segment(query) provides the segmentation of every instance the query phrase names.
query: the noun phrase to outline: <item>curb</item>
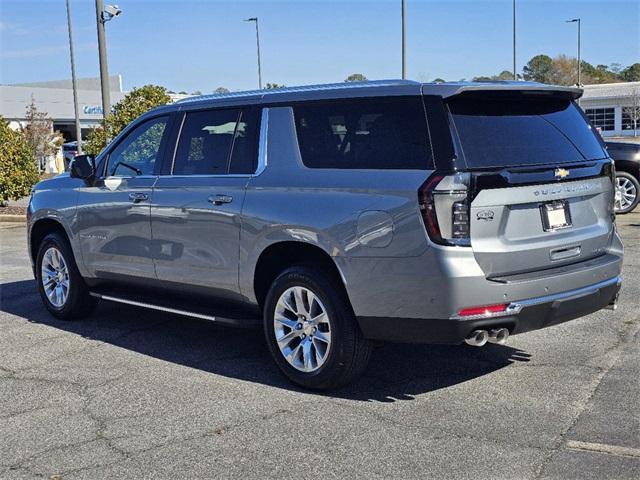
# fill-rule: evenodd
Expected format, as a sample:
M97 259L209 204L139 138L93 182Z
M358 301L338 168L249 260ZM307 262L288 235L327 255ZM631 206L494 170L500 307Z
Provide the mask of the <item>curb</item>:
M24 223L22 222L26 222L26 215L18 215L4 214L0 214L0 223L19 222Z

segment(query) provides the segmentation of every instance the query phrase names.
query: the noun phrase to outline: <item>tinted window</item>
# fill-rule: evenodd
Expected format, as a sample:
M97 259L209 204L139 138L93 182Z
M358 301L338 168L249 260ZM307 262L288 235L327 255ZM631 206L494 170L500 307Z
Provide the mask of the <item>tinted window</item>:
M459 137L466 162L469 167L484 167L563 163L568 162L604 158L606 154L590 126L572 101L531 97L485 96L476 96L456 97L448 102L453 120Z
M187 113L182 128L174 163L173 173L177 175L212 174L223 174L227 172L233 140L240 113L238 110L211 110Z
M107 176L125 176L148 175L153 174L155 165L159 155L162 138L168 121L168 117L158 117L143 123L130 132L109 154L107 169Z
M421 99L416 97L385 97L373 99L353 99L329 102L311 102L294 107L297 133L303 162L307 167L317 168L364 169L430 169L432 165L424 108Z
M251 174L255 172L257 167L257 143L259 135L259 110L256 108L242 111L239 123L236 129L233 145L231 161L229 169L229 173L234 174Z

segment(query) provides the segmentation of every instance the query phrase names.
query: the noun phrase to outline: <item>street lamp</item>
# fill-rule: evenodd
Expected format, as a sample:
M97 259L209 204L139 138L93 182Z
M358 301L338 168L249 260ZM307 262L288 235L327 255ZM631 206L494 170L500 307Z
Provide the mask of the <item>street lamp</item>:
M579 86L581 86L581 18L574 18L565 22L568 23L578 23L577 38L577 77L578 75L577 84Z
M70 55L72 82L74 107L75 125L77 144L77 153L82 155L82 147L81 130L78 105L77 90L75 67L72 33L71 17L69 0L66 0L67 19L68 25L68 31Z
M95 0L96 10L96 17L98 41L99 57L101 85L102 104L103 110L103 117L106 118L107 114L111 111L110 102L109 75L108 71L106 51L106 46L105 23L120 15L123 11L116 5L108 5L104 8L103 0Z
M513 37L512 41L513 45L513 81L517 80L516 65L516 0L513 0L512 5L512 15L513 33Z
M261 69L260 50L259 30L258 23L258 17L253 17L243 20L246 22L255 22L256 35L257 53L258 80L259 89L262 89Z
M402 79L406 79L406 9L405 0L401 0L401 10L402 30L401 39L402 47Z

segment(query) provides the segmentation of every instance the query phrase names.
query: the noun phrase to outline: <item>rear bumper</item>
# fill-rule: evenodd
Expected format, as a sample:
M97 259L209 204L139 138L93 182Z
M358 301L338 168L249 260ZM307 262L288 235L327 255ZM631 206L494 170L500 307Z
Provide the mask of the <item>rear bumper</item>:
M616 276L606 280L580 288L558 293L517 301L510 303L507 313L499 317L493 317L466 319L457 317L446 319L393 318L366 316L358 316L358 321L365 337L370 339L404 343L460 344L474 330L507 327L512 335L539 329L558 324L593 313L611 304L615 301L621 286L621 276Z

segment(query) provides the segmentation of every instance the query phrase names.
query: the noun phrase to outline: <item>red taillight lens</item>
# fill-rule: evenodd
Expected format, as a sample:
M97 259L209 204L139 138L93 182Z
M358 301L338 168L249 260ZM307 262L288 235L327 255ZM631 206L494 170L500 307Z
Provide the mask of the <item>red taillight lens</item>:
M490 316L491 314L500 313L506 311L508 304L495 304L497 305L482 306L470 307L459 310L458 315L461 317L468 316L485 315Z
M433 242L442 245L451 245L466 246L470 245L469 198L469 192L470 174L462 172L449 175L435 174L428 178L418 191L419 206L428 235Z
M444 240L442 239L438 223L433 196L433 191L438 184L444 177L444 175L433 174L421 187L418 192L419 206L427 232L432 241L439 244L445 244Z

